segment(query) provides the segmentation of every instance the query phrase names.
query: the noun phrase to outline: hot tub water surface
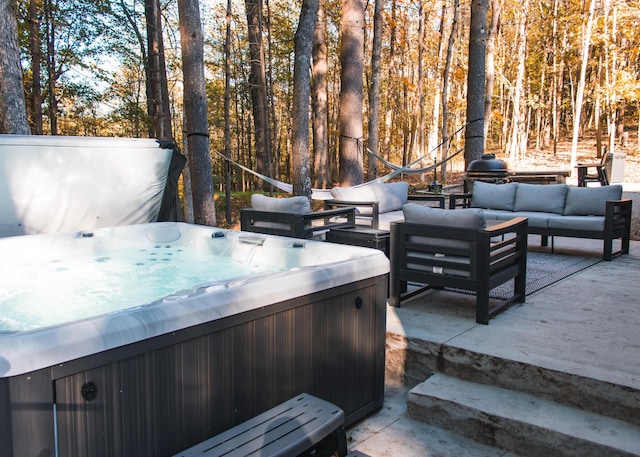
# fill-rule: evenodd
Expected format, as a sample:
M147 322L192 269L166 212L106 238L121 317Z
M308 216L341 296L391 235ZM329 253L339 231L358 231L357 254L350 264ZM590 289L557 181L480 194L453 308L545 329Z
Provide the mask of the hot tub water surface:
M116 249L110 252L31 259L26 262L20 259L0 259L0 275L5 285L0 291L0 332L26 331L125 310L135 304L142 306L161 300L170 301L192 293L200 285L210 285L241 277L245 278L268 272L282 271L282 268L271 265L249 263L186 246L177 246L169 244L156 244L143 248Z

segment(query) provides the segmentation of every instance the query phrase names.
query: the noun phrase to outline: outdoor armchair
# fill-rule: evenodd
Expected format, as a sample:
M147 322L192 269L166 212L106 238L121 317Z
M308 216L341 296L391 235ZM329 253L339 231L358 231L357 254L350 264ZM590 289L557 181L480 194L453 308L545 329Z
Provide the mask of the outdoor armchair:
M322 238L327 231L333 228L355 226L355 208L343 208L315 212L311 211L310 201L306 197L300 196L285 198L268 197L261 194L253 194L251 199L252 207L240 210L241 230L259 233L299 238Z
M476 323L487 324L489 319L512 304L525 301L527 242L527 219L519 216L508 221L496 221L495 225L487 226L482 209L465 209L454 211L423 207L415 204L408 204L404 206L405 222L395 222L391 224L391 240L390 257L391 265L389 305L399 307L402 301L431 288L476 292ZM490 290L514 278L513 297L501 300L490 308ZM408 292L407 283L412 283L412 290Z

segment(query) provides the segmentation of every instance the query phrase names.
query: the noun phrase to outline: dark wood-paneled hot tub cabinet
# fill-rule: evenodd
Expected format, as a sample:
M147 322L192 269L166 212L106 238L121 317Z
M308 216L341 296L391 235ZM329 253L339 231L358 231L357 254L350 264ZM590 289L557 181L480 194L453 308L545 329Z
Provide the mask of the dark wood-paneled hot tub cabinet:
M0 406L4 419L0 431L3 455L17 457L42 454L29 452L48 450L53 454L57 440L58 455L68 457L168 457L251 418L305 390L344 409L347 425L380 408L384 397L386 278L376 278L318 293L164 335L132 345L18 376L0 379Z

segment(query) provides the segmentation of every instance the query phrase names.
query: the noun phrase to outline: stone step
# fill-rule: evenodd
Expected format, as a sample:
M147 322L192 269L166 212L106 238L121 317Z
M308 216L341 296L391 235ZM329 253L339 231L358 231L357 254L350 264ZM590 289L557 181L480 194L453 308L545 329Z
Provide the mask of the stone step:
M476 441L530 457L623 457L640 456L640 427L623 421L563 405L525 393L464 380L442 374L435 374L408 392L408 412L411 418L453 431Z
M444 344L417 339L406 339L399 335L387 333L387 379L395 379L408 385L415 385L435 373L442 373L454 377L525 392L536 396L572 407L622 420L640 426L640 390L625 383L620 384L605 380L610 373L585 372L584 367L575 367L566 362L559 366L557 361L537 359L527 362L475 351L450 344Z

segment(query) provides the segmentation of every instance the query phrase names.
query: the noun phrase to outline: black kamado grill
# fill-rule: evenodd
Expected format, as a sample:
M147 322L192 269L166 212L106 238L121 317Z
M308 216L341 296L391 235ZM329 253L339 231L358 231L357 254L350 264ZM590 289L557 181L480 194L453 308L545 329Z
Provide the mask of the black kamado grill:
M464 176L464 193L471 192L473 186L473 182L477 180L480 181L499 184L507 183L510 181L508 168L505 162L495 158L495 154L484 154L481 158L471 161Z

